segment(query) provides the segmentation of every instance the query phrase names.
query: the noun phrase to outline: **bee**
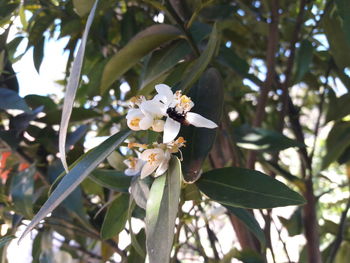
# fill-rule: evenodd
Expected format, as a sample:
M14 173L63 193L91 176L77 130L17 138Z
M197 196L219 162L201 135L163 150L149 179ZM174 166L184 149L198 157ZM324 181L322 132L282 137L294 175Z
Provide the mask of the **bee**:
M190 124L186 119L186 113L178 113L175 108L176 107L168 108L166 112L170 118L182 124L182 125L189 126Z

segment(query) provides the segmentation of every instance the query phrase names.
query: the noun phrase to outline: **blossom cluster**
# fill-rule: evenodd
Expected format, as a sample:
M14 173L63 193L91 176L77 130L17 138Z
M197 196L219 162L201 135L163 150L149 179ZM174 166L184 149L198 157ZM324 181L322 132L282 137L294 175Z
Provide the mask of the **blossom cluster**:
M154 176L159 176L165 173L168 168L169 161L172 153L178 152L180 147L184 147L185 143L184 138L180 137L176 139L182 125L192 125L197 127L212 128L218 127L214 122L196 113L190 112L194 105L193 101L179 90L173 93L170 87L164 84L160 84L155 86L157 93L151 100L147 100L144 96L133 97L130 101L130 108L126 116L128 127L135 131L151 129L156 132L163 132L163 143L155 143L148 145L133 143L129 143L129 148L138 148L141 153L138 152L138 157L130 157L123 162L129 167L125 171L125 175L136 175L141 174L141 179L155 172Z

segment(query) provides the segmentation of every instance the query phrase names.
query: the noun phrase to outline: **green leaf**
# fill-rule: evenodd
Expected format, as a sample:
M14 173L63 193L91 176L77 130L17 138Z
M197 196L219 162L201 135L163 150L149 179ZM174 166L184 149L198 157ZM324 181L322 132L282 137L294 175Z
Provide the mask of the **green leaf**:
M244 125L234 130L238 146L247 149L252 150L275 151L280 151L292 147L305 147L305 145L297 141L291 139L278 132L261 128L250 127L249 125Z
M141 180L140 177L136 177L132 182L131 185L130 192L136 204L140 207L144 209L146 209L147 202L149 195L149 187L145 180Z
M94 3L94 0L73 0L73 5L76 12L79 16L83 17L87 15L90 11Z
M23 171L19 172L14 176L12 177L11 188L11 196L14 203L15 210L18 214L22 215L27 218L32 218L33 214L33 209L34 179L34 175L36 171L34 166L32 166L27 169Z
M133 177L127 176L122 172L116 171L114 170L96 169L89 176L89 178L98 184L109 189L114 190L120 192L128 192L132 178Z
M338 98L334 94L330 95L329 98L329 105L328 110L326 116L326 122L332 121L335 120L339 120L346 116L350 114L350 107L347 106L350 104L350 93L347 93Z
M57 106L56 104L50 97L37 95L28 95L24 97L24 98L28 106L29 105L32 109L37 108L41 106L45 106L44 107L43 111L46 112L57 110Z
M287 229L289 236L293 236L297 235L302 234L303 227L302 212L302 208L298 207L300 208L297 208L289 219L287 219L283 217L279 217L279 219L285 228Z
M1 237L0 240L0 248L4 247L5 245L13 239L16 238L14 235L9 235L7 236Z
M106 140L98 146L94 148L85 154L81 159L71 170L68 174L66 174L44 204L27 227L23 233L20 239L21 239L28 233L43 219L59 205L89 174L91 172L117 147L132 133L128 130L117 133Z
M345 122L341 121L334 124L333 128L330 131L326 140L326 154L323 158L322 161L322 165L321 169L323 169L327 168L330 164L338 159L350 145L350 122Z
M231 68L241 76L244 77L248 76L249 68L250 67L248 63L237 55L233 49L231 48L222 47L218 56L218 61L227 66Z
M198 86L193 87L190 91L189 95L194 102L195 105L191 111L199 114L213 121L219 125L221 118L223 103L223 91L222 80L219 72L214 68L210 68L204 73L199 82ZM188 182L192 182L198 179L202 164L206 158L215 140L216 129L199 128L192 126L183 127L180 135L183 136L186 141L186 147L182 150L184 162L183 163L183 167L184 179Z
M345 68L350 66L350 43L348 43L347 38L343 30L342 31L341 19L338 14L337 10L333 9L334 5L330 4L329 8L325 9L325 13L323 16L322 22L325 33L330 46L330 51L338 67L342 70Z
M184 58L184 56L190 53L191 49L185 40L181 40L173 44L153 53L147 65L140 87L142 89L151 83L165 73L174 67L180 60Z
M311 42L307 40L303 40L297 52L296 64L295 81L297 83L301 81L305 74L309 71L309 67L312 61L313 53L313 47Z
M101 85L101 94L105 93L110 86L126 72L136 64L139 60L152 51L156 48L165 43L180 37L181 35L181 31L172 25L160 24L158 25L154 25L137 34L128 44L112 57L106 65L102 76Z
M33 59L35 68L38 73L39 75L40 73L40 67L42 63L44 55L44 49L45 37L41 37L38 42L34 45L33 54Z
M12 90L5 88L0 88L0 109L8 110L9 109L14 109L23 110L24 112L31 113L31 111L24 99L19 96L18 93Z
M263 231L253 215L244 209L226 205L227 210L238 218L242 223L246 225L246 226L255 236L260 242L263 247L265 247L266 243L265 235Z
M66 159L66 151L65 151L67 131L68 129L69 120L71 116L75 97L77 89L79 85L80 78L83 62L85 50L87 39L91 25L93 21L98 1L96 0L94 5L91 10L85 28L78 51L75 59L74 60L67 84L63 107L62 112L62 116L60 125L59 138L59 148L60 156L63 166L68 173L68 167Z
M345 35L346 41L347 39L348 44L350 44L350 19L349 15L350 11L350 6L348 0L335 0L335 5L336 3L337 10L341 19L341 27Z
M187 74L182 81L179 87L179 89L185 91L193 86L196 81L200 78L203 72L204 72L214 56L217 49L220 43L219 33L218 32L217 26L218 25L214 24L212 31L210 35L208 43L206 48L197 60L192 68Z
M235 167L217 169L204 173L196 183L200 190L210 198L224 205L245 208L257 208L257 209L278 207L292 205L300 205L305 202L304 198L279 181L268 176L258 171Z
M155 179L152 185L149 198L147 202L146 215L145 224L146 222L146 241L147 251L150 263L156 263L160 262L165 263L169 262L171 249L173 244L175 223L179 204L182 177L181 172L181 165L179 160L175 157L170 160L169 168L166 174Z
M108 208L107 212L104 219L101 229L101 235L102 239L107 239L115 237L118 234L123 230L127 221L129 202L129 195L127 194L121 194L119 197L114 200Z

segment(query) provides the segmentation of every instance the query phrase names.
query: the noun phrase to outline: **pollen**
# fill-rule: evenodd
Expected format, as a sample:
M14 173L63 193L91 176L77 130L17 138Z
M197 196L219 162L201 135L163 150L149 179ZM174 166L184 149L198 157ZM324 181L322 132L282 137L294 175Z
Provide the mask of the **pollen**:
M129 149L136 148L141 148L146 149L148 148L147 144L143 144L131 142L132 143L128 143L128 147Z
M182 95L180 99L181 101L181 103L186 104L192 102L191 100L192 99L186 96L187 95Z
M134 157L130 157L128 158L129 162L129 165L131 169L135 169L137 161L136 160Z
M147 163L148 161L151 165L152 164L157 161L156 156L157 158L157 154L155 153L153 153L149 155L148 158Z
M179 137L176 141L176 143L181 144L186 143L186 141L183 137Z

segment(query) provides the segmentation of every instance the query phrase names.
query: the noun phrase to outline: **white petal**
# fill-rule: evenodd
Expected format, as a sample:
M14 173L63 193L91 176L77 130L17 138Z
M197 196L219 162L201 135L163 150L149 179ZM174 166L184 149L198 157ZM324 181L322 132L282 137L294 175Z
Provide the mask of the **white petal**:
M140 120L139 125L140 129L142 130L146 130L150 128L152 126L153 122L153 118L152 118L149 116L146 115Z
M151 165L151 164L147 162L143 167L141 171L141 179L142 179L148 176L154 172L154 171L157 167L157 165Z
M153 131L158 132L163 132L164 128L164 126L165 122L162 120L154 120L152 127Z
M158 101L152 100L148 100L150 101L145 101L141 103L140 107L141 111L145 114L150 114L154 116L164 116L165 114L164 112L166 111L165 107L166 106Z
M155 176L159 176L165 173L167 170L169 166L169 162L170 158L171 157L170 152L166 151L164 160L161 163L155 173Z
M126 169L124 172L124 174L128 176L132 176L137 175L140 171L141 170L136 170L132 169L128 168L130 169Z
M126 117L126 119L132 119L137 116L140 115L138 116L142 116L144 115L140 109L130 109L127 114Z
M219 127L212 121L196 113L190 112L189 111L186 115L186 120L191 124L197 127L211 128L215 128Z
M159 84L155 86L155 88L159 95L162 96L162 101L167 105L168 105L173 101L174 97L174 96L173 92L172 92L170 87L165 84Z
M164 127L163 142L163 143L167 143L175 139L178 134L180 130L181 124L178 122L174 120L169 117L167 117Z
M158 148L153 148L155 149L148 149L142 152L140 156L140 157L143 161L147 161L150 155L152 154L156 154L157 156L157 160L159 160L158 164L157 162L157 167L162 160L163 160L164 156L164 151L162 149Z

